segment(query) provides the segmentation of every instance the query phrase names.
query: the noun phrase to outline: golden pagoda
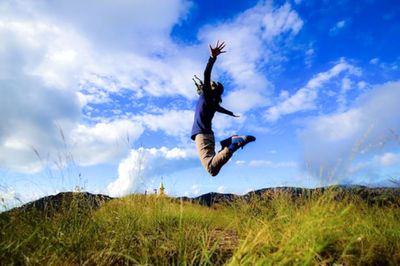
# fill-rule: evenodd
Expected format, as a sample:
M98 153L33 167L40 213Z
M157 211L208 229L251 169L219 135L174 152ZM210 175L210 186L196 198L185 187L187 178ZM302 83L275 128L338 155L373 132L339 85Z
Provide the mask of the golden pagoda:
M162 182L161 181L159 189L159 193L158 196L165 196L164 191L165 188L164 187Z

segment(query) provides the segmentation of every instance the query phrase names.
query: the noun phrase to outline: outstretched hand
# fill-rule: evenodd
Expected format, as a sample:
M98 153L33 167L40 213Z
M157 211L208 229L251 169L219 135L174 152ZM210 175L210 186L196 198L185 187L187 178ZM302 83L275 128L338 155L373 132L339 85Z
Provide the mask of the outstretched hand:
M219 40L218 40L215 47L213 48L209 43L209 46L211 57L215 57L214 58L218 56L219 54L227 52L225 51L221 51L225 48L225 44L224 40L221 44L219 44Z

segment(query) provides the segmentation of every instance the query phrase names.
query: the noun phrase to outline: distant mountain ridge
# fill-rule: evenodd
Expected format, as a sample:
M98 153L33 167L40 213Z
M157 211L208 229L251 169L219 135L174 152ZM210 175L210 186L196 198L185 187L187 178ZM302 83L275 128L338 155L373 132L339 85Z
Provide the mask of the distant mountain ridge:
M249 192L243 195L239 195L228 193L223 193L211 192L193 198L185 197L178 197L175 199L187 201L206 206L211 206L215 204L230 203L239 200L249 201L255 197L271 198L278 194L287 193L294 199L303 196L311 196L317 194L322 194L328 191L335 191L337 200L349 195L358 196L370 204L381 204L379 205L394 204L400 206L400 188L386 187L371 188L364 186L348 186L340 185L338 186L333 186L309 189L308 188L288 187L278 187L261 189ZM73 207L77 208L83 212L95 210L105 203L115 198L101 194L92 194L88 192L63 192L56 195L47 196L13 209L6 211L5 213L12 211L20 211L25 212L32 210L44 211L48 214L54 212L58 212L67 210Z
M293 199L302 196L309 196L324 193L327 191L334 191L337 195L338 199L345 197L347 195L351 195L358 196L370 204L398 204L400 207L400 188L388 187L384 187L370 188L365 186L351 185L336 185L332 186L311 189L294 187L281 187L265 188L253 191L251 191L244 195L228 194L212 192L204 194L200 196L192 198L184 197L179 197L185 200L196 202L202 205L211 206L214 204L227 203L237 200L245 200L247 201L256 196L272 197L278 193L288 193Z
M16 211L23 212L28 212L32 210L42 211L47 214L51 214L57 212L65 211L71 208L78 208L82 212L93 210L98 208L106 202L113 199L113 198L107 195L99 194L94 194L87 192L62 192L55 195L46 196L37 200L27 203L19 207L11 209L3 213Z

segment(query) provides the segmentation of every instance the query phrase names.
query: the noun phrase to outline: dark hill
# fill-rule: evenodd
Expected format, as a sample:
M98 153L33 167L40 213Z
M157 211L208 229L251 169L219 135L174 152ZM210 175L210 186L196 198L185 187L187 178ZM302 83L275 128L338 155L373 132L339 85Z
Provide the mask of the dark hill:
M193 198L182 197L183 200L188 200L203 205L210 206L214 204L227 203L237 200L244 200L248 201L255 197L272 198L277 194L281 194L284 193L289 194L292 199L305 196L306 197L311 197L314 195L320 195L329 191L335 193L335 199L339 200L345 197L358 197L364 200L369 204L376 204L383 205L394 204L400 207L400 188L387 187L373 188L362 186L331 186L312 189L293 187L284 187L266 188L252 191L244 195L227 194L212 192Z
M98 194L93 194L86 192L63 192L56 195L52 195L44 197L32 202L26 204L20 207L9 210L4 213L14 212L27 213L32 213L30 212L35 211L44 212L47 216L52 214L70 210L75 208L81 213L90 211L96 209L106 202L114 198L112 198L106 195Z
M386 205L390 204L400 206L400 188L385 187L375 188L371 188L363 186L330 186L326 187L312 189L292 187L286 187L266 188L252 191L244 195L228 194L210 192L194 198L182 197L176 198L207 206L211 206L215 204L219 204L230 203L239 200L249 201L255 198L263 198L270 199L274 197L278 194L286 193L293 199L301 197L310 197L323 194L329 191L334 192L335 199L339 200L345 197L358 197L370 204ZM20 207L12 209L1 214L1 215L12 212L27 213L34 211L44 212L46 215L50 215L61 212L70 210L75 208L81 213L86 213L98 208L106 202L114 198L100 194L93 194L86 192L64 192L56 195L47 196L26 204Z

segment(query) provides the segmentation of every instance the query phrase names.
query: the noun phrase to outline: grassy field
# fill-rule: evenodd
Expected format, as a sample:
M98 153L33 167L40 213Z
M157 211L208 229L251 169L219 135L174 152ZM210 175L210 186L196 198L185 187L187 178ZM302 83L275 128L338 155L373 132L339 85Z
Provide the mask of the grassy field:
M233 203L207 207L166 197L158 198L154 196L134 195L109 201L96 210L91 210L73 202L82 201L78 194L69 206L68 210L46 213L32 210L26 211L18 210L0 215L0 260L2 265L13 264L53 264L62 265L81 264L85 265L136 264L167 265L196 264L206 265L210 264L247 265L313 265L336 264L353 265L357 264L400 265L400 208L396 205L380 206L367 204L356 197L349 197L339 200L334 200L336 192L332 191L321 195L315 194L310 197L301 197L294 200L286 193L276 193L272 198L256 196L249 201L238 201Z

